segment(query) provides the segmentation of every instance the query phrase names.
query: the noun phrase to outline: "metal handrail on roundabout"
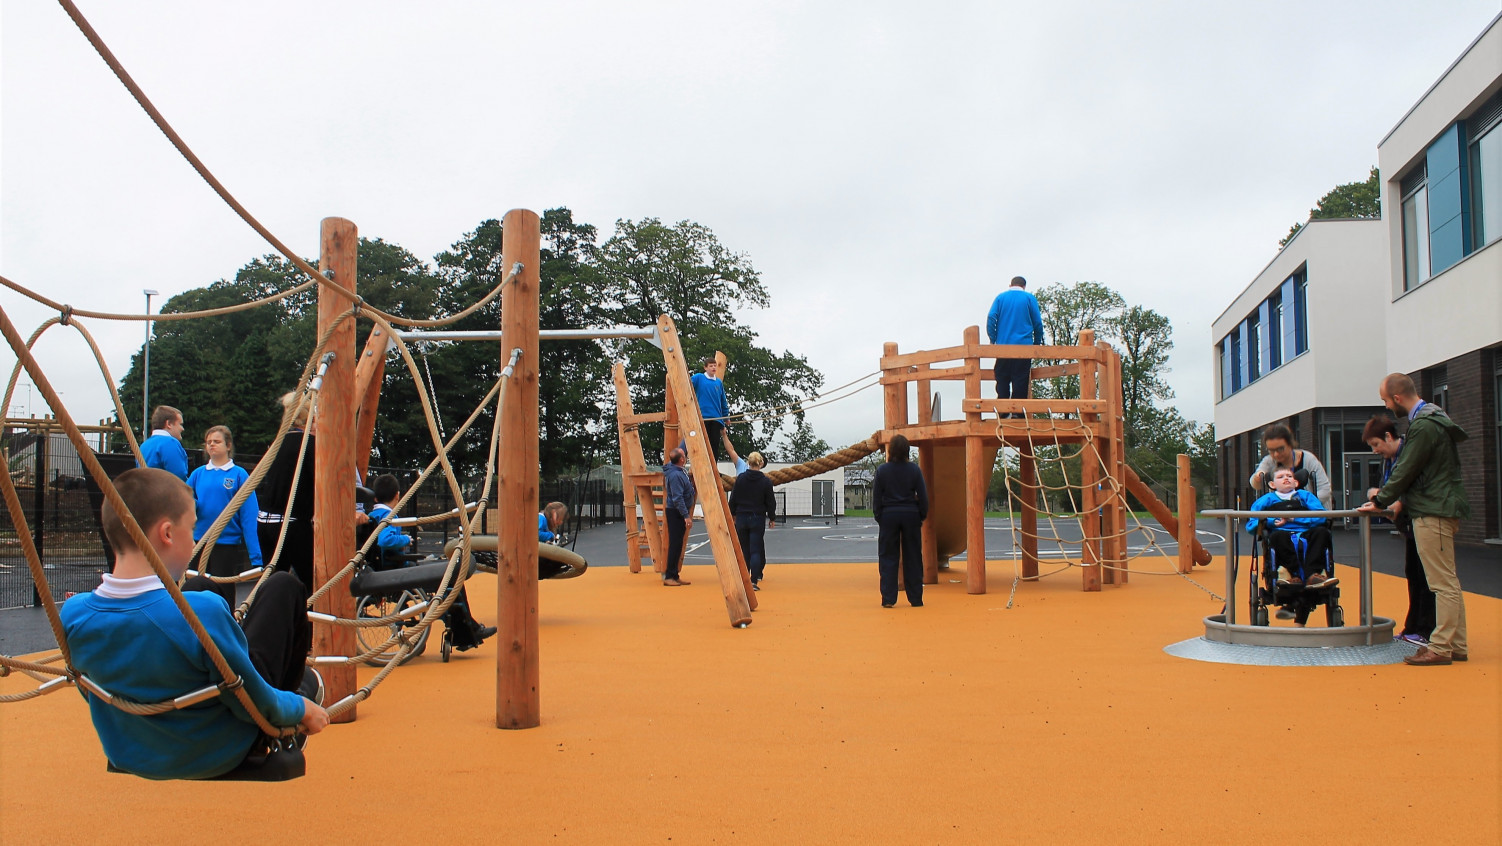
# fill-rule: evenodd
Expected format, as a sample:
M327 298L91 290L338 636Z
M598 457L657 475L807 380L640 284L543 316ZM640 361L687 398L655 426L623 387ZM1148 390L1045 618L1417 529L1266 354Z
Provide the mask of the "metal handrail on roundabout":
M1358 624L1353 626L1296 628L1248 625L1237 623L1239 556L1234 540L1242 520L1267 517L1269 513L1247 510L1219 509L1203 511L1204 516L1224 518L1226 528L1226 604L1224 613L1205 617L1205 639L1223 643L1262 646L1303 647L1333 647L1370 646L1390 643L1395 623L1389 618L1375 616L1372 611L1371 517L1379 515L1353 509L1337 511L1278 511L1276 516L1284 518L1358 518L1360 532L1358 570Z

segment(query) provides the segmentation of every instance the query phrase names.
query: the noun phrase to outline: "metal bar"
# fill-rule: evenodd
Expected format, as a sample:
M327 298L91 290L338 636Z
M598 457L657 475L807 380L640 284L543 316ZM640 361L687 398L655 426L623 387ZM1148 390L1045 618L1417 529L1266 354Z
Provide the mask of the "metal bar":
M636 339L647 340L660 347L655 327L631 327L621 326L596 329L543 329L538 332L539 340ZM502 341L502 332L498 330L449 331L406 331L398 330L395 334L404 340L412 341Z
M1235 602L1234 587L1237 576L1237 561L1234 552L1234 519L1228 516L1224 518L1225 526L1224 532L1225 574L1225 620L1228 626L1235 623L1234 608Z
M1371 628L1372 623L1372 575L1370 541L1371 537L1370 515L1363 515L1360 519L1360 596L1359 609L1361 625ZM1372 645L1372 632L1368 630L1368 645Z

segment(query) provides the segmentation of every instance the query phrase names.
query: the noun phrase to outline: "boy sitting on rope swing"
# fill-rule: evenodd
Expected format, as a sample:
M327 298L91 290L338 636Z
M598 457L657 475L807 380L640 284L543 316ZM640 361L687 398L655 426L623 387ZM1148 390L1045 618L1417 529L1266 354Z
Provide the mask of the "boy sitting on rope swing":
M114 567L95 591L70 597L60 615L73 667L96 685L117 696L141 703L164 702L225 681L140 548L108 501L102 508L103 529L117 553ZM224 600L202 576L187 580L184 597L267 721L278 728L296 726L305 734L316 734L330 722L327 712L318 704L295 691L319 688L316 673L306 672L305 659L312 639L304 587L293 575L275 572L263 585L242 624L237 624ZM232 692L181 709L146 715L127 713L81 688L108 761L119 770L154 779L204 779L224 775L264 749L265 738ZM183 482L164 470L145 468L121 473L114 486L172 577L180 579L191 558L196 515L193 493Z

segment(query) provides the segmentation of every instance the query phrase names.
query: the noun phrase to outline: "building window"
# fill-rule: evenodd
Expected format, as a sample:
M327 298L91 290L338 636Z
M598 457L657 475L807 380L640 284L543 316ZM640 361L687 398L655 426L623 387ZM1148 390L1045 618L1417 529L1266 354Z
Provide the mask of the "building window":
M1502 127L1502 91L1485 103L1468 121L1471 187L1473 235L1474 248L1479 249L1502 236Z
M1258 311L1254 313L1246 319L1247 357L1248 383L1256 381L1261 376L1263 343L1262 336L1262 327Z
M1448 367L1443 365L1432 369L1425 374L1429 385L1429 400L1448 412L1449 406Z
M1223 338L1217 346L1219 356L1220 388L1220 395L1223 400L1232 395L1231 357L1229 351L1229 337Z
M1242 329L1239 325L1230 336L1230 347L1232 354L1232 393L1239 391L1246 383L1246 372L1243 337Z
M1294 355L1300 354L1308 350L1307 313L1307 277L1306 272L1302 270L1293 277L1294 305L1293 315Z
M1265 335L1267 339L1268 353L1268 361L1270 369L1279 367L1282 363L1282 331L1283 311L1281 290L1276 292L1266 301L1267 315Z
M1411 290L1430 277L1428 202L1424 168L1420 167L1415 174L1403 180L1401 205L1404 266L1404 291Z

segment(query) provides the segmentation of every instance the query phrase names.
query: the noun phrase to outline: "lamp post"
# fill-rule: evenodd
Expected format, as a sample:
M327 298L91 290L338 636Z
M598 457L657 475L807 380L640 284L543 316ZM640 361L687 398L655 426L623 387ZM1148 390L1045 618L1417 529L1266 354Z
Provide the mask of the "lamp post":
M149 376L151 328L151 321L149 317L151 313L151 301L153 296L159 295L159 291L152 289L142 289L146 299L146 308L145 313L148 318L145 322L145 334L143 360L143 415L142 419L143 433L143 439L150 436Z

